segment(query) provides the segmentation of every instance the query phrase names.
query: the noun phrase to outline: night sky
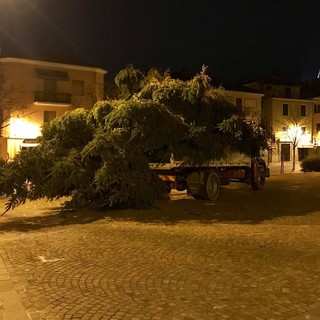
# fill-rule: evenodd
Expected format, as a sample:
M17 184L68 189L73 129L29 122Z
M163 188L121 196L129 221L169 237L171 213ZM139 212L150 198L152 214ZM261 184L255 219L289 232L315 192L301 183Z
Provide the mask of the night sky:
M3 56L10 56L80 63L104 68L108 70L108 78L112 79L122 67L131 64L144 70L151 67L168 68L173 72L192 74L198 72L203 64L209 66L208 72L215 78L232 81L244 81L276 72L286 77L303 80L316 77L320 67L320 0L293 1L289 0L147 0L0 0L0 24L4 41Z

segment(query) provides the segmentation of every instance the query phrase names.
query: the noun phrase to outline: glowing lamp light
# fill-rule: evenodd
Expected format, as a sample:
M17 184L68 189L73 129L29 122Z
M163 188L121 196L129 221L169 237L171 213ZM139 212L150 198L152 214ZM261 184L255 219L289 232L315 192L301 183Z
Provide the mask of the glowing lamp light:
M288 132L290 136L294 136L299 137L301 136L303 132L300 126L291 126L288 128Z
M12 118L10 122L10 138L26 138L33 139L37 138L40 134L40 127L24 119L20 118Z

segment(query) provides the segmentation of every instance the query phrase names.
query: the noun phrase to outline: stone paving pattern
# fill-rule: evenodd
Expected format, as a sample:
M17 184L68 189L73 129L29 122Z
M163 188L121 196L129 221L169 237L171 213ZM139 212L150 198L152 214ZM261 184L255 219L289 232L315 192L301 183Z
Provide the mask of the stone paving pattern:
M0 255L30 320L75 319L89 320L122 319L134 320L141 319L232 319L259 320L304 319L315 320L320 319L320 193L314 186L320 182L320 174L299 175L285 179L281 176L270 179L264 190L256 192L248 188L232 188L224 190L218 203L198 202L185 195L172 195L172 201L160 203L151 211L129 211L123 210L108 213L74 212L58 213L54 208L45 213L32 204L8 214L0 225ZM0 302L0 320L12 319L2 315ZM34 215L27 215L28 209Z

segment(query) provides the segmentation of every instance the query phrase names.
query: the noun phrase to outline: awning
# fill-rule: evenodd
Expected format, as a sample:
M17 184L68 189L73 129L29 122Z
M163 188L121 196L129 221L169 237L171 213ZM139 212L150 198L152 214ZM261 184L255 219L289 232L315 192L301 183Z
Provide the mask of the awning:
M39 78L51 79L62 80L66 81L69 80L68 72L64 71L57 70L45 69L36 68L35 70Z

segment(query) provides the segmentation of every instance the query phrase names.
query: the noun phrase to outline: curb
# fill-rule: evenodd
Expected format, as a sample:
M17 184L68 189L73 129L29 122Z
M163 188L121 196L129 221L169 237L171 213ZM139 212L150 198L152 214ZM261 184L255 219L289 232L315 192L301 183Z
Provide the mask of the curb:
M297 163L296 166L295 171L292 171L292 163L286 163L282 169L283 169L283 172L281 172L281 167L280 163L270 163L268 166L270 170L270 175L272 176L276 175L291 174L303 173L301 170L300 163Z

